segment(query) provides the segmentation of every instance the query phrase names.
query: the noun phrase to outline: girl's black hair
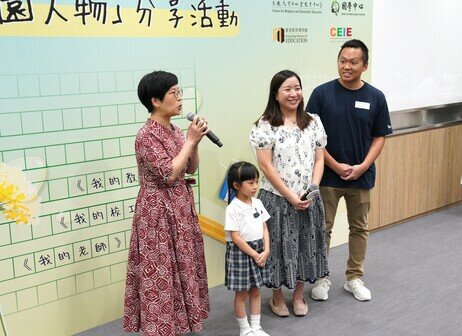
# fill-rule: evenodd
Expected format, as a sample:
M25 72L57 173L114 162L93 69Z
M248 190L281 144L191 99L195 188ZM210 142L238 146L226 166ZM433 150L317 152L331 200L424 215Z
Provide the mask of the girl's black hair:
M242 161L238 161L240 162L233 163L229 168L227 176L228 192L228 205L232 199L231 195L235 195L236 191L233 185L234 182L241 184L245 181L254 179L259 177L259 172L257 168L252 164L248 162Z

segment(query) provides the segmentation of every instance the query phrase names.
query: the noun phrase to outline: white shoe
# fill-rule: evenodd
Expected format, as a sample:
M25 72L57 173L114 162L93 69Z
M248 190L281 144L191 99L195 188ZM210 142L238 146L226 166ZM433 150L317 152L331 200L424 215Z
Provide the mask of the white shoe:
M328 293L331 283L331 281L326 277L324 278L318 278L311 291L311 295L312 299L322 301L324 301L328 299Z
M361 279L357 278L350 281L347 281L344 286L344 289L349 292L353 294L356 299L360 301L367 301L371 300L371 294L370 290L365 287L364 283Z
M240 332L239 336L254 336L257 334L254 334L253 330L249 328L250 329L243 330L245 331L240 331Z
M270 336L270 335L263 331L262 327L260 326L259 326L255 328L252 328L253 334L256 336Z

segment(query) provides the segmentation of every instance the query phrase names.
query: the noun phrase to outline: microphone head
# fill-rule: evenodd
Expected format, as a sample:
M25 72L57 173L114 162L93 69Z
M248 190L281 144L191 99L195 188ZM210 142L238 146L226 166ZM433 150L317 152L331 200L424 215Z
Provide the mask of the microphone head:
M193 120L195 116L195 113L193 112L189 112L186 117L188 117L186 118L190 121L194 121Z

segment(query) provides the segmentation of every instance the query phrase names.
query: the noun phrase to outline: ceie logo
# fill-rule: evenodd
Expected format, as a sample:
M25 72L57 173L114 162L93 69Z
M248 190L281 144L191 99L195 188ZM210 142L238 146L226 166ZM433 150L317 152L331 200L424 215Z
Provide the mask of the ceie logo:
M333 37L352 37L352 27L331 27L330 30L330 36Z

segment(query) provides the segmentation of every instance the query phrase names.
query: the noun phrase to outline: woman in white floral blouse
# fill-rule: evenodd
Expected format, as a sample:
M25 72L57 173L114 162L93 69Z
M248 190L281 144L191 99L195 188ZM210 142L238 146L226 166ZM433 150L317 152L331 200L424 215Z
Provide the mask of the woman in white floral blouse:
M309 310L303 295L304 282L314 283L317 278L322 278L328 275L324 210L319 192L310 193L310 197L304 200L303 194L317 189L323 173L324 162L323 153L327 140L322 124L318 116L305 113L301 81L297 74L288 70L278 72L272 79L267 106L263 114L253 126L250 136L250 144L255 153L259 165L264 175L260 191L258 196L271 216L267 223L270 235L270 255L268 260L271 268L271 284L267 287L274 288L270 306L275 314L282 317L288 316L289 312L281 290L282 285L294 290L292 302L294 315L305 316Z

